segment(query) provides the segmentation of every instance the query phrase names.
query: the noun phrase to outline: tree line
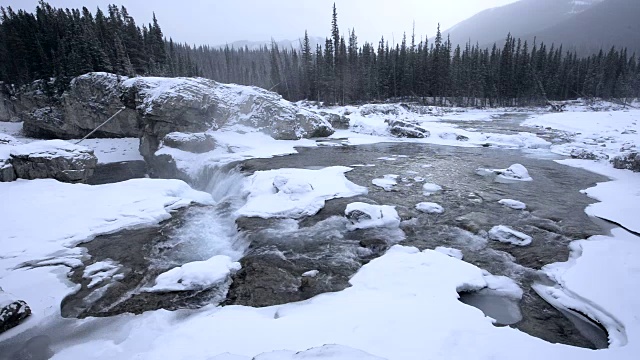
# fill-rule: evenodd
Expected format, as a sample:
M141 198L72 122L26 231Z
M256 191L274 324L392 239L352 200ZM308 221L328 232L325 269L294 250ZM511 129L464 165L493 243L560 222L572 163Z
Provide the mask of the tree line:
M503 46L484 48L470 42L463 46L454 46L441 35L439 27L433 40L404 36L399 44L391 44L383 38L376 44L366 42L359 44L355 29L348 30L345 38L338 26L337 8L333 7L330 36L313 49L306 33L298 48L280 49L275 42L257 49L178 44L165 38L154 14L152 23L139 27L125 9L110 4L106 15L99 8L94 16L86 7L81 10L56 9L41 0L34 14L2 8L0 22L0 80L13 84L23 84L38 79L55 78L59 84L68 83L68 78L92 71L106 71L128 76L141 75L168 76L201 76L222 82L257 86L278 92L286 99L295 101L304 99L334 104L380 101L395 98L407 98L467 106L515 106L581 97L624 98L640 98L640 61L624 49L611 48L586 57L578 57L575 52L565 51L562 46L529 43L508 35Z

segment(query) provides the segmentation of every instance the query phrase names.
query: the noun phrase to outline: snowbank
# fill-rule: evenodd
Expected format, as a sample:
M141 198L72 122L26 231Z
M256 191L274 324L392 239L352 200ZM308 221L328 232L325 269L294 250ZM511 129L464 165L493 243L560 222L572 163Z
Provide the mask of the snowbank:
M354 196L367 193L367 188L356 185L349 180L343 175L352 168L337 166L318 170L298 169L283 169L264 171L258 171L247 179L245 187L248 192L247 203L236 213L241 216L269 218L273 217L290 218L298 218L313 215L323 208L326 200L337 198Z
M174 268L161 274L156 278L154 286L146 290L150 292L169 292L178 291L201 290L207 289L224 282L229 279L230 275L241 269L240 263L232 261L230 257L225 255L217 255L205 261L198 261L187 263L179 267Z

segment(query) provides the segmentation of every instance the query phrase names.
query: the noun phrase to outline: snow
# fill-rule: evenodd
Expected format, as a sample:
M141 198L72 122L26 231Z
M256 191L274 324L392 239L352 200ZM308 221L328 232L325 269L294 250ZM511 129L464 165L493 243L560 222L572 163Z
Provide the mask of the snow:
M439 246L434 249L434 251L439 252L448 256L461 260L463 259L463 254L461 250L452 248Z
M488 233L489 239L520 246L525 246L529 245L532 241L531 237L523 233L514 230L506 226L502 225L499 225L492 228Z
M115 276L119 269L119 267L117 263L110 259L98 262L97 262L86 267L83 273L83 278L87 279L91 279L90 283L86 287L91 288L105 281L113 278L117 279L120 276Z
M399 178L399 175L389 174L385 175L383 175L383 178L373 179L372 182L375 185L382 188L386 191L391 191L397 183L397 179Z
M367 189L353 183L347 179L344 174L353 169L339 165L318 170L300 169L281 169L256 172L246 180L245 187L248 193L247 201L245 205L236 212L240 216L269 218L273 217L288 218L299 218L316 214L319 210L323 208L326 200L359 195L367 193Z
M423 186L423 193L425 196L429 196L438 192L442 190L442 187L436 184L432 183L425 183Z
M367 353L363 351L339 345L323 345L325 346L310 349L302 352L286 351L276 351L259 355L254 358L256 360L295 360L310 359L308 360L319 359L346 360L384 360L384 359Z
M69 184L50 179L40 180L22 180L6 183L0 183L3 205L0 209L0 218L2 222L3 255L7 257L0 260L0 277L13 267L23 262L44 257L57 251L60 257L76 244L93 239L96 235L110 233L121 229L154 224L169 218L172 211L195 202L203 204L213 204L210 194L193 190L184 182L177 180L135 179L119 183L93 186L82 184Z
M492 176L496 174L495 181L500 182L529 181L533 180L529 174L527 169L523 165L519 164L514 164L505 169L492 169L480 168L476 170L476 174L483 176Z
M319 271L317 270L311 270L306 272L301 275L303 277L312 277L310 278L316 277L319 273Z
M526 204L520 201L515 200L511 199L502 199L500 200L499 201L499 205L500 204L515 210L522 210L526 209Z
M78 145L62 140L48 140L44 141L36 141L11 147L10 152L10 156L23 156L48 158L61 157L88 157L91 155L92 151L86 147Z
M436 203L430 202L421 202L416 205L416 209L422 212L427 213L435 214L439 214L444 212L444 208L440 205Z
M154 286L145 290L151 292L168 292L179 291L202 290L210 288L228 280L232 274L241 268L240 263L232 261L231 257L224 255L217 255L205 261L198 261L187 263L179 267L174 268L161 274L156 278Z
M384 205L373 205L360 202L355 202L347 205L345 211L345 215L350 218L350 224L346 227L350 230L374 228L380 227L393 228L399 227L400 223L400 218L394 206ZM353 215L355 211L358 214L362 213L366 215L358 217Z
M131 161L140 161L144 160L139 151L139 138L97 138L95 139L86 139L81 142L80 145L93 150L94 154L98 160L98 164L104 164ZM77 142L79 140L69 140L73 143Z
M2 288L0 288L0 309L1 309L9 305L17 300L14 297L7 293L2 290Z
M579 150L585 150L597 154L601 154L612 158L636 149L640 142L640 129L638 125L640 118L640 110L608 111L604 112L584 111L584 107L573 111L558 113L546 114L526 120L523 125L541 128L548 127L567 133L571 140L569 143L550 146L552 152L570 157L572 151Z
M484 278L487 283L487 289L492 290L492 293L508 297L515 300L520 300L523 295L523 291L518 285L515 281L505 276L497 276L486 273Z

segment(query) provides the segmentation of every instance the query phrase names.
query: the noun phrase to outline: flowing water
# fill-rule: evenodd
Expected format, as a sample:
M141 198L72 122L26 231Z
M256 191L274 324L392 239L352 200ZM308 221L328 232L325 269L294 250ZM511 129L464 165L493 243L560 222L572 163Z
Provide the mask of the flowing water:
M113 261L123 278L91 288L82 276L84 268L74 269L69 278L82 287L63 301L62 314L66 317L109 316L125 312L137 313L158 308L174 309L195 308L211 303L263 306L305 299L322 292L335 291L348 287L348 279L364 264L396 243L428 249L444 246L460 249L466 261L494 274L510 277L522 288L524 295L519 302L485 291L461 294L461 301L479 308L496 320L496 325L509 325L547 341L591 348L607 347L606 334L587 320L564 314L540 298L530 286L535 283L549 281L539 270L544 265L568 260L570 241L608 231L584 213L585 207L594 202L579 191L607 179L589 172L560 165L552 161L556 156L543 149L532 152L486 148L470 148L400 143L371 145L300 148L298 154L267 159L248 160L233 166L205 170L194 186L212 193L217 202L216 206L187 208L157 227L125 231L99 237L83 246L92 257L84 266L100 261ZM338 165L350 166L354 169L345 175L353 182L369 188L367 196L330 200L317 215L299 220L236 218L234 213L244 203L242 185L244 177L256 171L283 168L319 168ZM159 274L175 266L221 254L242 260L243 268L233 283L209 290L162 294L143 292ZM402 220L400 228L347 231L343 215L346 205L355 201L395 206ZM476 168L505 168L515 163L525 165L534 180L530 182L501 183L475 174ZM487 231L497 225L505 225L532 236L534 242L524 247L487 240ZM441 214L425 214L416 210L415 205L424 201L439 203L446 210ZM399 175L398 184L387 192L371 182L388 174ZM497 202L506 198L518 200L528 204L524 211L510 209ZM427 197L422 193L423 180L440 185L443 190ZM302 278L301 273L312 269L321 270L318 278ZM518 119L509 118L506 128L513 126L519 131ZM62 328L72 326L74 319L61 319ZM21 343L17 339L13 344L15 349ZM30 335L42 335L33 330Z

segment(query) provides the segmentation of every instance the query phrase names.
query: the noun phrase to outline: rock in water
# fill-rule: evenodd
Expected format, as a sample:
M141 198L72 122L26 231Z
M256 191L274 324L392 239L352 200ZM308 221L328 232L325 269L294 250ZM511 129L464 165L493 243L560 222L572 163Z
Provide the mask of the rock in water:
M350 222L351 223L347 226L349 230L363 229L381 227L393 228L400 226L400 218L397 212L393 206L383 205L372 205L360 202L355 202L347 205L345 211L345 215Z
M92 175L97 163L97 159L92 150L82 146L72 144L62 140L51 140L30 143L13 147L10 151L10 161L18 178L27 179L33 179L52 178L64 182L86 182L88 178Z
M398 120L386 120L389 126L389 131L392 135L397 137L414 138L425 138L430 136L430 132L425 128L415 124L406 121Z
M532 241L531 237L523 233L514 230L506 226L500 225L494 227L489 231L488 235L491 240L499 241L505 243L509 243L514 245L523 246L529 245Z

